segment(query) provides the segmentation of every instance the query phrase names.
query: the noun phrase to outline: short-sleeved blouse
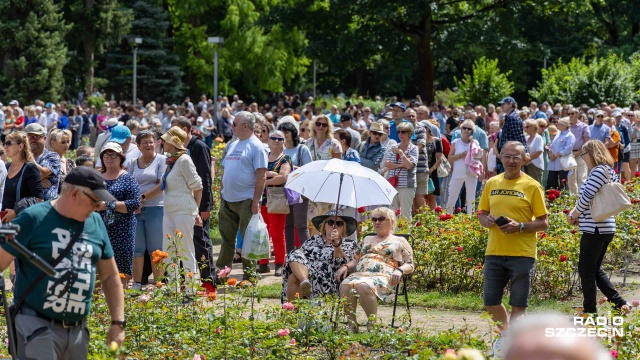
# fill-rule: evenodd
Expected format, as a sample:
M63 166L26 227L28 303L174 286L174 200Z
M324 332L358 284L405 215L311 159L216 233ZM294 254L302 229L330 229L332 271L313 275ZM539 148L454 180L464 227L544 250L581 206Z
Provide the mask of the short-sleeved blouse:
M332 159L334 154L338 153L341 154L342 152L341 146L338 140L334 138L332 139L326 139L324 143L320 145L317 144L317 139L313 138L308 140L305 144L308 146L312 156L312 160L328 160Z

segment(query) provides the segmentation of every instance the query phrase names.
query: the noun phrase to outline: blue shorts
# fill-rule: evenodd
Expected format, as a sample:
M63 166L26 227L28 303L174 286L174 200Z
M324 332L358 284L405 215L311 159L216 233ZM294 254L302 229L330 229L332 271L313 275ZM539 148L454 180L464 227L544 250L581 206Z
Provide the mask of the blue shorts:
M509 305L519 307L528 307L528 300L535 267L535 258L516 256L485 256L484 273L483 299L485 306L496 306L502 304L502 299L505 288L510 280L510 296Z

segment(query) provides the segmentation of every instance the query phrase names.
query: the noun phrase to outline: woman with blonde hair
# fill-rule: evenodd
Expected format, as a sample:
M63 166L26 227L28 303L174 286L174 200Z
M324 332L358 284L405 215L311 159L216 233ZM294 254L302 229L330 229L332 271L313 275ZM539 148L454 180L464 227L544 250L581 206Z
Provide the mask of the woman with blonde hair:
M386 153L384 167L388 170L386 176L391 182L394 177L395 186L398 192L394 198L392 204L392 208L400 210L403 217L410 220L412 217L413 200L415 196L417 180L416 171L416 167L418 160L418 147L411 142L411 138L414 132L413 125L409 122L404 122L397 125L397 131L400 139L400 143L393 147Z
M303 143L308 139L310 138L310 131L311 121L307 120L304 120L300 125L300 132L299 130L300 135L301 143Z
M465 161L468 152L474 147L479 148L479 143L474 139L472 135L475 131L475 124L473 120L467 118L460 126L460 137L452 141L448 159L452 166L448 197L446 207L448 213L453 213L456 202L460 194L463 183L466 189L466 211L469 215L473 214L473 207L475 196L475 191L478 178L469 168Z
M48 141L48 145L50 150L56 152L60 157L60 183L64 182L66 175L75 167L75 163L72 159L67 159L65 155L68 151L70 147L72 137L72 133L70 130L66 130L54 129L49 135ZM61 191L61 187L59 187L59 192Z
M319 115L312 126L310 136L306 144L312 155L312 160L328 160L332 158L341 159L342 155L342 149L339 141L334 138L334 126L330 119L325 115Z
M2 218L2 223L10 222L15 218L16 214L13 209L19 200L29 197L34 197L40 199L44 199L40 173L35 163L35 160L31 152L27 136L25 132L14 132L6 136L3 146L6 157L12 160L7 165L7 177L5 183L4 191L2 195L2 210L7 212Z
M342 281L340 288L340 296L347 296L346 312L349 318L349 328L353 331L357 331L357 325L355 312L358 300L368 318L377 314L377 300L393 301L395 287L401 280L403 275L410 274L414 271L412 247L405 238L394 235L396 220L395 211L385 207L381 207L372 211L371 220L377 235L363 238L361 249L357 250L354 259L341 266L335 275L337 281ZM366 327L372 327L369 322Z
M578 266L578 271L581 281L583 296L583 313L593 314L597 313L596 288L600 289L603 294L614 307L622 312L628 312L630 308L626 301L622 298L602 269L601 266L609 244L613 239L616 229L615 216L611 216L601 221L596 222L591 215L591 203L596 194L605 183L620 181L614 169L614 160L602 142L595 140L590 140L583 145L579 154L586 163L589 175L581 187L578 201L573 209L567 216L568 224L573 225L578 225L582 234L580 242L580 252Z

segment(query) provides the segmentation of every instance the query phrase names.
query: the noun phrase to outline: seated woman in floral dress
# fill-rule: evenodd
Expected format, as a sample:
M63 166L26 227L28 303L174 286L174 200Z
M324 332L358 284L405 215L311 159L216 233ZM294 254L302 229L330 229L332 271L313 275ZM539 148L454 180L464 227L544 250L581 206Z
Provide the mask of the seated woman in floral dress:
M364 239L353 260L349 261L338 270L335 275L337 281L343 280L340 286L340 296L347 296L346 312L349 319L349 328L353 331L357 330L356 316L355 312L358 299L368 318L377 314L377 304L378 298L384 301L390 301L394 299L395 287L401 280L403 275L412 273L414 269L413 260L413 251L410 244L402 237L393 235L396 223L395 212L388 208L383 207L373 210L371 219L377 236L369 236ZM347 277L349 271L353 273Z
M339 282L335 276L336 271L353 259L357 249L357 242L346 237L355 232L357 224L353 217L344 216L341 211L332 210L323 215L317 216L312 219L313 224L321 234L312 236L309 240L305 241L302 247L291 252L287 257L283 274L282 301L292 301L298 293L300 297L315 297L328 294L337 294Z

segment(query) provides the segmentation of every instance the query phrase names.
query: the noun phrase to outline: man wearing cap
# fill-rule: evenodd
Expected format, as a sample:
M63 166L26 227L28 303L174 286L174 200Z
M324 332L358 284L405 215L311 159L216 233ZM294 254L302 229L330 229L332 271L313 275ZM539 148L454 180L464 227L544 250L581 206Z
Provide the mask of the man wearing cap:
M392 114L393 118L390 122L390 132L389 137L399 143L400 141L398 133L396 127L396 125L402 122L405 122L404 117L404 113L406 110L406 105L401 102L396 102L389 105L392 110Z
M352 128L352 121L353 117L347 113L343 113L340 117L340 124L342 128L350 133L351 137L351 141L350 148L357 150L360 145L361 141L360 133ZM336 131L340 129L337 127Z
M212 259L212 245L209 232L210 217L213 201L212 193L211 156L210 151L206 144L191 134L191 121L184 117L178 117L172 121L172 126L177 126L183 130L187 135L185 143L185 147L195 166L196 170L202 181L203 190L199 209L199 213L202 219L202 226L194 225L193 240L196 259L199 263L204 258L204 262L199 264L201 278L203 282L203 286L207 292L211 292L215 291L214 286L210 281L215 281L216 273L212 271L213 264Z
M548 118L545 112L538 108L537 103L538 102L532 101L531 100L530 106L531 118L536 119L542 119L540 118L547 120Z
M45 201L57 198L58 194L60 175L61 164L60 157L56 152L45 149L46 135L44 128L40 124L33 123L24 127L27 134L31 151L36 161L36 165L41 175L43 191L43 197Z
M598 110L595 115L593 124L589 126L590 136L590 140L598 140L604 143L605 147L610 148L616 144L611 140L611 129L605 124L603 122L605 116L605 112L601 110Z
M231 268L236 246L236 236L239 230L243 239L247 226L252 216L260 212L261 199L265 184L265 177L268 164L268 158L266 150L260 141L253 133L256 122L255 116L251 113L243 111L237 114L234 120L234 134L238 140L230 143L227 154L223 158L222 164L224 171L222 176L221 199L219 214L220 233L222 238L222 245L216 264L218 269ZM255 266L255 262L242 258L244 278L249 280Z
M528 145L524 133L523 123L517 112L517 104L514 98L510 97L506 97L498 103L501 107L502 111L506 114L505 121L500 136L498 147L498 152L500 152L503 145L510 141L517 141L523 144L526 153L528 154Z
M45 106L45 110L46 124L44 127L46 128L47 133L53 129L57 128L57 122L58 124L59 117L58 113L54 110L54 106L52 103L48 102Z
M18 110L20 114L19 116L24 116L24 111L19 106L19 102L16 100L12 100L9 104L12 110L18 109L16 110Z
M584 143L590 140L590 133L589 126L583 122L578 120L579 116L579 112L578 109L571 107L568 112L570 123L570 127L569 129L574 136L575 140L572 150L573 155L577 163L577 168L568 174L568 184L571 194L578 195L579 189L586 180L587 176L587 165L580 155L580 152Z
M14 301L22 303L15 318L17 342L17 358L22 359L86 359L88 355L89 332L86 319L89 314L95 285L96 269L111 317L111 322L106 339L108 344L114 341L121 346L125 335L124 296L112 249L105 226L99 214L93 211L101 201L109 202L115 200L106 189L104 180L96 170L81 166L70 171L66 178L59 198L34 205L21 212L12 223L21 227L15 239L49 263L53 264L58 276L45 276L37 267L19 257L16 249L6 244L0 248L0 268L3 272L17 257L20 270L15 285ZM63 259L56 259L63 255Z
M118 143L121 147L124 153L125 157L125 162L123 163L128 163L136 159L141 156L141 153L137 146L130 146L132 139L131 132L127 126L121 125L117 125L111 130L110 137L107 142L113 142ZM96 165L97 168L101 168L102 164L99 156L100 152L97 152L97 146L96 149L96 154L98 154Z
M379 122L373 122L370 127L368 139L360 145L358 149L361 162L361 165L369 168L377 172L386 150L382 145L380 141L384 133L383 128L383 124Z

